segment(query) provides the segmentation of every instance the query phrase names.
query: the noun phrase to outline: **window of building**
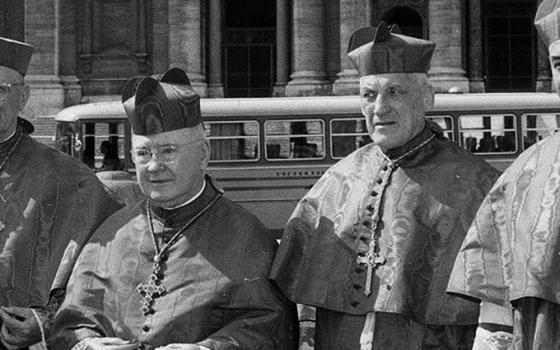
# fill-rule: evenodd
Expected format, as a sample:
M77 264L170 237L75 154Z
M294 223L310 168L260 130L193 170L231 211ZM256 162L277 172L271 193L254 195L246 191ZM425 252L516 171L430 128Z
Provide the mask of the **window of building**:
M517 150L516 141L515 116L511 114L494 114L490 115L463 115L459 117L460 146L474 153L513 153Z
M402 6L398 6L390 10L382 19L389 25L396 24L398 25L402 34L418 38L423 38L423 30L422 19L420 15L415 11L411 8Z
M536 1L526 0L507 1L487 0L482 2L482 21L485 64L486 92L505 92L534 91L535 87L536 65L536 41L533 21L536 10Z
M25 2L20 0L0 0L0 36L20 41L25 41L24 34L25 25L24 20Z
M292 160L315 159L323 159L325 155L324 141L325 137L323 120L269 120L265 122L265 132L266 158L269 160Z
M224 63L224 93L226 97L261 97L272 96L275 70L276 24L276 11L275 1L265 0L225 0L225 7L223 45Z

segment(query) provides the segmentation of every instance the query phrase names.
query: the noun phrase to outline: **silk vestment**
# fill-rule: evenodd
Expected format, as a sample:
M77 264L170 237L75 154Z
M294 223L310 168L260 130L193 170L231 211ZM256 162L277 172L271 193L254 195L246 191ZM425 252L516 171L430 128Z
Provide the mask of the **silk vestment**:
M326 311L364 317L369 312L398 314L422 324L441 325L464 325L477 323L478 304L448 295L445 291L453 263L471 221L481 201L497 177L498 172L476 156L443 139L441 132L435 125L428 123L423 131L403 146L384 153L374 144L364 146L342 160L326 172L297 206L286 227L271 275L288 298L295 302L310 305L324 310L317 316L317 328L323 322L319 316ZM367 253L372 234L378 237L380 254L387 260L374 270L371 296L365 294L366 271L364 266L357 263L357 259ZM345 336L334 329L321 333L328 337ZM342 318L336 327L342 329L346 327Z
M448 287L448 292L508 307L514 306L514 349L560 349L560 336L558 332L560 299L560 134L555 134L534 145L521 154L497 181L484 200L468 232L455 264Z
M91 170L81 163L67 155L34 140L19 129L16 134L0 146L0 157L3 158L14 148L0 174L0 246L2 250L0 254L0 305L9 306L42 306L47 304L50 288L64 288L72 266L78 253L94 230L110 215L120 207L106 192ZM67 257L63 268L56 274L63 255Z
M274 239L257 218L222 196L190 225L168 251L169 255L164 264L162 283L167 289L165 294L155 299L153 306L154 312L146 316L141 311L142 298L135 287L147 281L151 273L155 251L149 229L145 201L126 207L111 217L97 230L79 258L70 280L66 298L55 319L51 348L69 349L80 340L90 336L114 337L138 341L144 350L173 343L197 343L212 349L293 349L297 347L297 318L294 305L282 296L268 278L268 272L277 247ZM160 245L188 221L197 215L220 194L208 181L202 195L186 206L169 211L154 208L154 230Z

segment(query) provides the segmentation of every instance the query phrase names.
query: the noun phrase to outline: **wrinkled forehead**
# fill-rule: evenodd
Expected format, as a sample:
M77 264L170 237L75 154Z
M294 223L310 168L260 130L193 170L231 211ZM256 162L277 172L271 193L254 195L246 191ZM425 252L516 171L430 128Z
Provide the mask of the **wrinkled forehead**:
M21 84L25 81L22 75L18 72L17 71L10 68L4 66L0 66L0 83Z
M140 135L132 134L132 144L133 148L148 147L163 145L172 145L192 143L192 142L205 140L204 129L201 123L198 126L190 128L186 128L150 135Z
M360 77L360 88L369 88L378 90L385 87L394 86L398 86L407 87L414 86L418 82L414 77L414 73L391 73L389 74L382 74L368 75Z

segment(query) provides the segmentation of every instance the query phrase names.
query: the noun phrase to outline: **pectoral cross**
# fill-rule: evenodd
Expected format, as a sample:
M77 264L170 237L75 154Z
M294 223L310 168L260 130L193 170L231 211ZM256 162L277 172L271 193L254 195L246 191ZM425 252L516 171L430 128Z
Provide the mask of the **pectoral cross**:
M371 293L373 274L374 269L379 265L386 263L386 258L380 255L376 252L374 252L376 244L371 244L368 253L363 257L357 257L357 264L363 264L367 265L367 270L366 283L364 293L368 297Z
M155 299L163 295L167 290L158 276L158 273L160 268L158 263L154 264L154 269L150 277L148 282L144 283L140 283L137 288L143 298L142 303L142 311L145 316L149 315L153 310L152 305Z

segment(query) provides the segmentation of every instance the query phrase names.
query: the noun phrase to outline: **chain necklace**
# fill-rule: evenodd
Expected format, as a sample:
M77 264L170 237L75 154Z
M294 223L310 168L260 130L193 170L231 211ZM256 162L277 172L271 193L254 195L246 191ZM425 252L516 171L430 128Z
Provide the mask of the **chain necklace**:
M145 316L150 314L154 311L152 307L155 299L164 295L167 291L162 281L163 277L161 273L162 264L166 259L165 253L176 241L185 230L196 220L203 214L221 197L221 193L218 193L208 204L175 233L168 242L163 245L160 249L154 232L150 201L149 198L146 202L146 209L149 225L148 225L154 248L156 253L154 257L154 263L152 267L152 272L147 282L140 283L136 288L143 298L142 303L142 311Z
M384 265L386 262L386 258L380 253L379 240L379 233L377 229L379 221L379 214L381 199L380 199L375 203L371 218L372 227L371 225L370 241L367 253L363 256L357 256L357 263L361 265L365 265L367 269L366 276L366 282L364 290L364 295L369 296L372 292L373 271L380 265ZM380 185L382 186L379 195L382 198L390 178L392 174L399 165L398 162L403 159L414 153L426 145L434 139L436 135L432 134L428 139L397 158L394 160L389 159L382 151L381 153L389 163L388 167Z
M2 170L13 153L19 144L22 138L23 132L19 132L18 135L17 139L13 146L10 149L5 157L0 164L0 171Z

